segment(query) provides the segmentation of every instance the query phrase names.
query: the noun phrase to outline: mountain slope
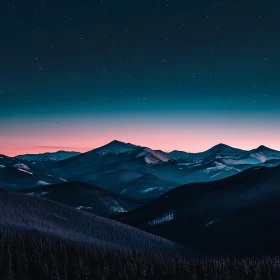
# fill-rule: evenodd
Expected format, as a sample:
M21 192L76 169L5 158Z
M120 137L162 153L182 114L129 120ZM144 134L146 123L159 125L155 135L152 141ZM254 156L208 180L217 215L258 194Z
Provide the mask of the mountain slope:
M160 252L173 253L182 251L181 247L170 241L149 234L142 231L105 218L81 211L44 199L19 194L5 193L0 193L0 211L1 215L0 224L0 236L5 235L25 236L30 238L35 237L40 237L51 238L67 242L77 242L85 245L94 246L100 246L106 250L117 249L123 251L131 251L136 250L144 252Z
M242 161L246 163L253 164L258 165L256 164L263 165L268 165L274 160L279 160L280 158L280 152L269 148L264 146L261 146L256 149L254 149L250 151L244 155L240 157L239 158L240 161L243 162Z
M29 188L37 188L43 185L47 185L51 184L60 183L65 180L61 178L56 178L50 175L48 175L21 163L18 163L13 165L0 167L0 184L4 189L12 191L18 191Z
M196 183L182 186L171 191L143 206L129 213L123 214L116 218L121 221L170 239L194 249L213 254L240 254L251 252L263 254L271 253L270 249L265 249L261 244L271 244L266 248L273 248L273 244L278 246L280 233L280 166L271 168L261 167L252 168L238 174L219 181L204 183ZM280 247L277 247L279 253Z
M29 188L36 188L42 185L53 184L58 183L65 182L65 178L55 177L48 172L50 168L49 167L44 170L41 165L41 162L31 162L10 157L4 155L0 155L0 186L7 190L14 191L18 191Z
M44 186L35 189L25 190L24 193L33 196L38 196L55 201L73 207L77 209L82 210L99 215L104 217L116 214L117 213L126 212L136 208L141 205L140 201L135 200L121 197L109 192L103 190L92 185L80 182L68 182L66 183Z
M150 198L150 196L141 195L142 192L146 190L144 185L142 189L135 186L135 192L133 192L133 182L134 182L144 176L153 174L155 181L150 183L149 187L157 187L170 186L172 180L169 180L161 176L161 172L158 174L157 170L161 170L165 165L174 165L174 160L160 153L147 148L124 143L118 141L114 141L102 147L66 160L58 162L53 166L51 173L57 176L65 178L69 181L80 181L96 185L120 195L126 189L130 189L129 196L136 198ZM155 191L153 196L158 196L163 192L161 191L157 192ZM174 182L172 182L172 187L174 187ZM161 184L156 186L157 183Z

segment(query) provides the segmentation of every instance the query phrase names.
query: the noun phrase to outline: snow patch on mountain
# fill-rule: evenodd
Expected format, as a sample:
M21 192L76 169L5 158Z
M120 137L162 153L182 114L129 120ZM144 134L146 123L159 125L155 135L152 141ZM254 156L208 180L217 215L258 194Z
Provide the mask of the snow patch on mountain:
M247 156L239 159L224 159L222 160L224 164L229 165L237 165L248 164L252 165L264 163L268 161L269 160L275 159L279 159L280 157L265 155L261 153L252 153L247 155L245 155Z
M129 212L122 207L120 206L113 206L109 208L111 209L110 210L114 211L115 212L122 213Z
M125 189L120 193L125 193L123 192L127 191L127 188Z
M144 157L145 162L149 164L156 164L169 162L172 159L164 155L149 148L145 148L135 157L137 158Z
M205 169L205 172L208 173L217 171L226 170L224 171L234 170L238 172L240 172L242 171L238 169L233 167L230 167L221 162L214 161L216 162L214 162L215 166L213 167L209 167ZM217 173L216 175L218 175Z
M16 163L18 164L14 164L13 167L18 169L19 171L27 173L31 175L33 175L33 174L30 170L32 169L28 168L30 167L26 165L21 163Z
M216 218L212 220L205 224L205 227L208 227L212 225L218 221L218 219Z
M68 181L64 179L59 177L60 180L66 182Z
M227 165L236 165L245 164L249 164L248 160L242 159L223 159L222 162Z
M81 210L92 210L92 207L84 206L79 206L77 207L76 208L76 209Z
M151 225L155 225L162 224L168 222L169 222L175 219L175 214L171 212L168 213L163 216L159 218L155 219L147 224Z
M213 178L218 176L222 174L224 172L220 172L216 174L211 176L210 178Z
M39 186L44 186L51 185L49 183L41 180L39 180L36 185Z
M112 201L114 205L110 207L110 211L111 210L115 212L122 213L129 212L121 206L120 205L116 200L112 200Z
M19 171L30 174L31 175L33 175L33 173L23 169L18 168Z
M38 193L36 192L32 192L30 193L26 193L26 195L35 196L43 196L49 193L47 192L42 192Z
M14 164L13 167L19 169L23 170L30 171L30 169L27 165L20 163L16 163L18 164Z
M165 192L173 188L173 186L167 186L161 187L163 186L156 186L158 187L153 187L147 188L141 191L141 193L148 193L156 190L159 191L163 191Z
M129 212L121 206L118 202L118 201L113 199L113 200L109 198L105 198L107 197L103 198L99 198L111 211L119 213L122 213Z
M144 158L146 163L151 164L156 164L160 163L160 160L156 158L154 158L151 156L147 156Z
M266 162L267 160L267 159L264 155L257 153L253 154L251 154L251 157L253 157L260 161L262 163Z

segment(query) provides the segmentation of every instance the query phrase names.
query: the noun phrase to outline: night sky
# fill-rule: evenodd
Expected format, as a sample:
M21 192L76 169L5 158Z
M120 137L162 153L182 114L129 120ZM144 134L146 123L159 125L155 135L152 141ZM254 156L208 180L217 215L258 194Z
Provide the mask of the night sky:
M116 139L167 151L175 149L195 152L204 150L221 142L240 148L251 149L263 144L280 150L280 30L279 4L275 1L230 0L212 1L160 0L132 1L98 0L85 1L59 0L26 1L18 0L4 1L0 1L0 25L1 31L0 54L0 153L11 155L23 153L63 150L86 151Z

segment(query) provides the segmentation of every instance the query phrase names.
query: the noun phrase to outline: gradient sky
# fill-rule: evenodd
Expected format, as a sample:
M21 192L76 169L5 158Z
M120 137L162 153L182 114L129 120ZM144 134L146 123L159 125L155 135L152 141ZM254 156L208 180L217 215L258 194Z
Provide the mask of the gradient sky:
M61 150L87 151L115 139L169 151L176 149L194 152L205 150L218 143L224 143L244 149L252 149L262 144L280 150L280 67L279 4L270 5L267 1L187 1L183 0L139 1L123 0L84 1L60 0L0 1L0 25L1 33L0 58L0 153L10 155Z

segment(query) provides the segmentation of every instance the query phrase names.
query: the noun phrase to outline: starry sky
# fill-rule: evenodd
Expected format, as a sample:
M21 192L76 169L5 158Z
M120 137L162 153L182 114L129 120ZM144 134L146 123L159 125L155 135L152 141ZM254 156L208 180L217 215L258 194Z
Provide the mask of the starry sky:
M270 1L234 0L211 1L207 0L188 1L184 0L119 0L80 1L74 0L28 0L2 0L0 4L0 27L1 31L0 56L0 153L10 155L61 150L87 151L116 139L167 151L176 149L194 152L205 150L220 142L244 149L251 149L263 144L280 150L280 71L280 30L279 3Z

